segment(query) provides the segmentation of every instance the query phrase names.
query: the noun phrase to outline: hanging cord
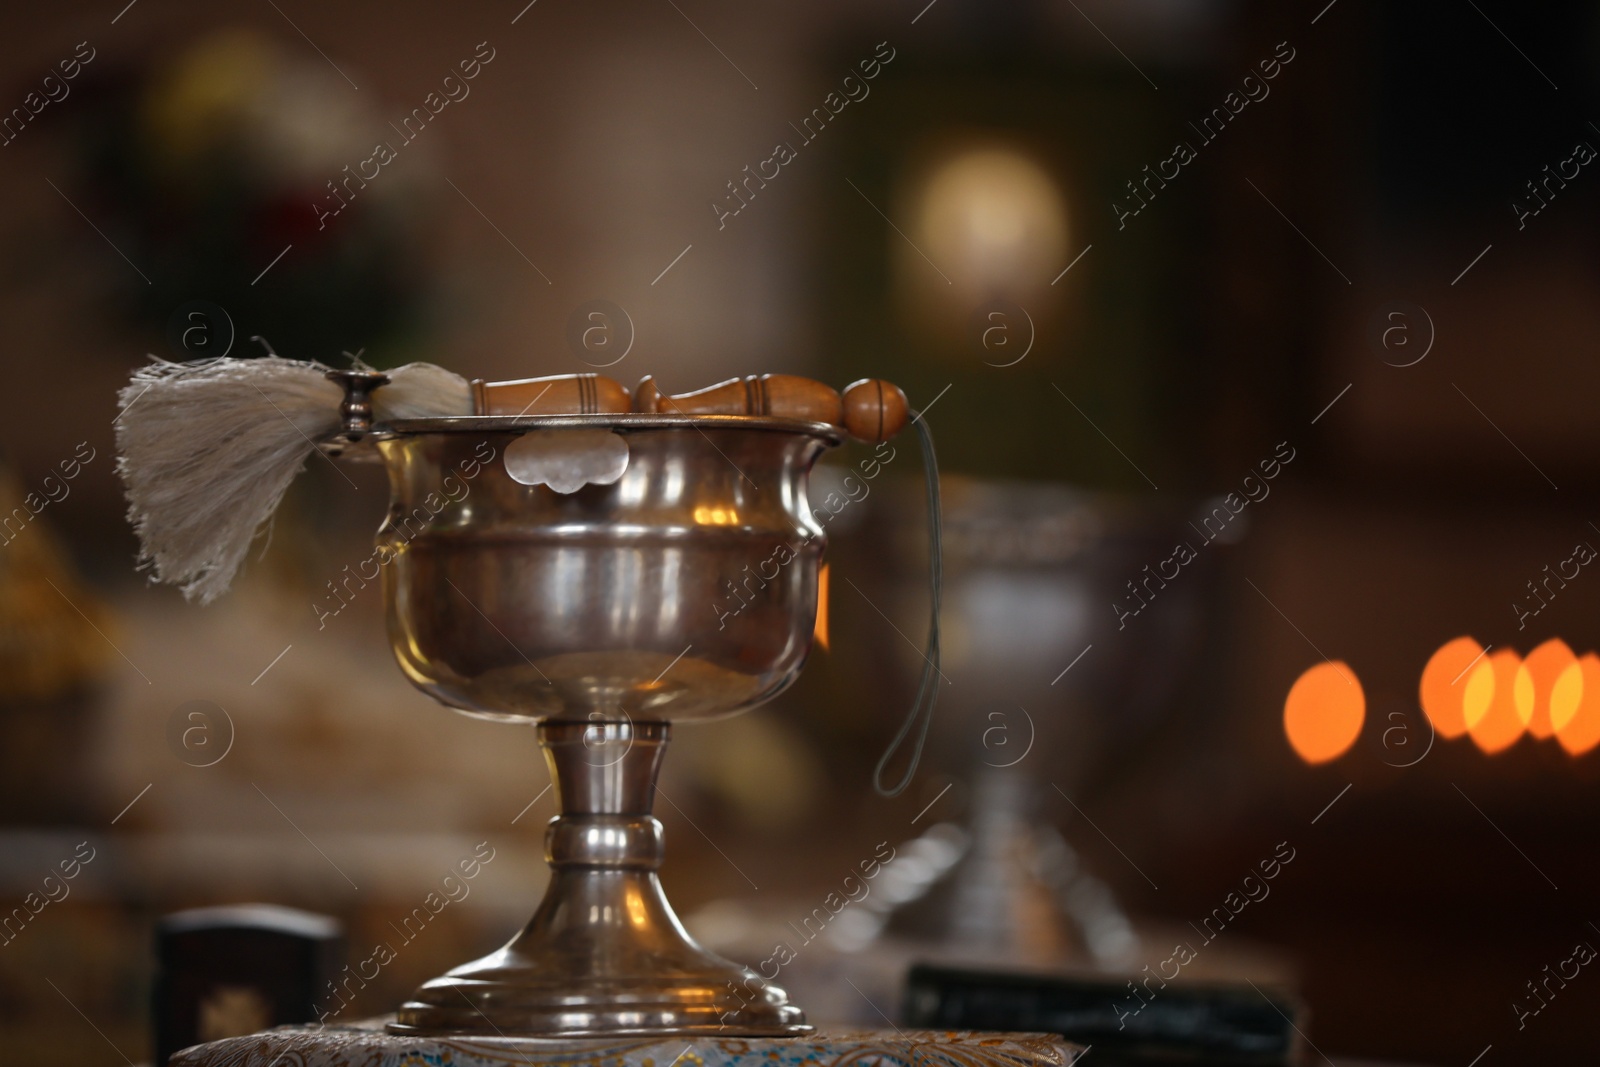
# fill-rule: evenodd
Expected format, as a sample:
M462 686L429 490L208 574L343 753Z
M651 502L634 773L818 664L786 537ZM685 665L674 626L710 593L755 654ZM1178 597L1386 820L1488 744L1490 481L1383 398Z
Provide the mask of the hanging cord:
M914 418L923 457L926 481L928 521L930 618L923 670L915 700L902 725L875 767L872 786L879 795L890 798L900 795L909 785L917 769L929 730L938 693L938 681L940 677L940 605L942 581L942 545L940 491L937 462L932 436L926 420L918 413ZM914 730L915 736L905 773L896 785L886 788L882 780L889 762Z

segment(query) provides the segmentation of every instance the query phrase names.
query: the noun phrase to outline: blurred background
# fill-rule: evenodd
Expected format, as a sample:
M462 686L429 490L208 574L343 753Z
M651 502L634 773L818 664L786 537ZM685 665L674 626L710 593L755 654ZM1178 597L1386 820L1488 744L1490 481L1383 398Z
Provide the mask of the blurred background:
M760 712L678 734L657 807L671 841L664 884L692 929L753 963L865 861L896 850L875 894L830 928L780 979L816 1019L883 1025L914 959L1000 959L1119 979L1148 974L1183 941L1204 947L1184 974L1291 989L1319 1055L1459 1064L1531 1061L1588 1046L1583 975L1535 1002L1528 984L1597 938L1600 754L1587 750L1599 703L1528 715L1507 703L1515 659L1500 659L1496 704L1462 734L1418 708L1424 665L1450 640L1473 637L1439 662L1446 687L1507 652L1526 655L1552 637L1580 655L1600 647L1600 580L1585 573L1600 537L1600 13L1591 4L1361 0L910 0L746 6L724 0L454 5L135 2L10 11L0 40L0 1021L8 1049L26 1062L87 1065L149 1056L153 922L178 908L262 900L337 916L363 959L481 841L496 857L453 903L362 991L349 1017L385 1013L419 982L508 939L532 911L544 879L541 826L554 812L532 732L448 714L406 684L389 655L376 586L319 620L331 583L369 554L387 492L381 470L311 460L232 593L211 607L144 582L115 470L116 396L150 358L277 354L343 365L428 359L474 378L604 370L673 393L744 373L901 383L936 432L946 479L945 682L928 755L911 788L894 801L872 795L877 758L909 705L919 666L927 597L920 462L910 438L832 526L830 592L821 647L794 689ZM1305 671L1338 660L1341 696L1284 703ZM860 445L831 456L816 478L823 492L873 456ZM1267 896L1238 907L1241 881L1290 853Z

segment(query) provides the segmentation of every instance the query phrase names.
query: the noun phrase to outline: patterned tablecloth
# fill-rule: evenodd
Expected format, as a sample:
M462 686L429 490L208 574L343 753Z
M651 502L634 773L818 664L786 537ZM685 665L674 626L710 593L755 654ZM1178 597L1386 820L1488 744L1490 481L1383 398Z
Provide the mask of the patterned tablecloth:
M174 1055L169 1067L857 1067L1069 1067L1084 1051L1054 1035L957 1031L821 1031L803 1038L700 1038L530 1039L491 1037L422 1037L390 1035L383 1030L384 1018L338 1027L289 1026L196 1046Z

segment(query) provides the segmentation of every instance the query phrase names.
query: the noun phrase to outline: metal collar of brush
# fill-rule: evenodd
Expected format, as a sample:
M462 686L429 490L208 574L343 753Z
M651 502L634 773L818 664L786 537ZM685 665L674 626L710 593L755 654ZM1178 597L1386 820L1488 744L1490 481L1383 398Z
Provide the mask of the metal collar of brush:
M342 387L344 393L339 410L341 425L336 434L321 443L326 453L336 456L346 448L362 441L374 428L374 414L372 394L376 389L392 382L390 376L382 372L356 369L335 369L326 372L325 377Z

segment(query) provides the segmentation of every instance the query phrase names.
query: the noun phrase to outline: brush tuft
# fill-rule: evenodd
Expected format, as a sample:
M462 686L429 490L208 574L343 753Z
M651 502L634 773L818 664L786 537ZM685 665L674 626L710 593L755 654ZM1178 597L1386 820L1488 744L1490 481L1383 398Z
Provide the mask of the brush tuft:
M431 363L415 362L386 372L392 381L372 392L376 420L385 422L405 419L471 415L474 411L470 387L464 378Z
M198 364L155 362L138 370L119 396L120 414L117 421L118 468L129 500L128 515L141 542L140 564L156 581L180 585L185 597L207 605L225 592L243 563L256 532L268 521L319 439L338 430L342 388L325 378L325 365L272 356L248 359L225 358ZM414 364L389 372L394 382L373 393L379 418L390 419L471 413L470 393L466 381L432 364Z

